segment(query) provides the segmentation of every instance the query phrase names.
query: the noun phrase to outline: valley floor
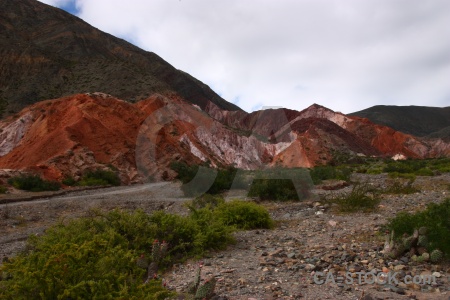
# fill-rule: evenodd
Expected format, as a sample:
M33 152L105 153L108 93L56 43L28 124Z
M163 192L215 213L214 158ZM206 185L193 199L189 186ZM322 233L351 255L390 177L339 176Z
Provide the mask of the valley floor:
M373 213L339 214L320 201L320 195L350 191L352 186L336 191L314 190L315 198L296 203L263 203L277 222L276 228L272 230L254 230L235 233L237 242L224 251L212 253L203 259L202 279L215 274L220 280L216 286L217 299L416 299L450 299L450 268L448 264L441 265L411 263L406 256L398 260L386 259L381 252L384 244L384 235L380 233L382 225L401 211L414 211L425 208L429 202L439 203L449 196L450 173L442 175L433 177L418 177L415 184L422 192L408 195L384 195L379 210ZM75 192L55 197L0 205L0 257L10 256L24 249L27 236L31 234L42 234L48 226L64 219L85 215L92 208L109 210L117 207L130 210L140 208L147 212L159 209L182 214L187 213L179 184L167 182L128 187L119 187ZM169 288L182 292L193 279L198 261L191 261L176 265L163 276ZM394 281L387 285L358 283L357 272L370 272L381 273L383 268L398 272L398 284ZM366 175L356 174L353 179L382 187L389 181L386 175ZM434 275L437 281L433 284L406 284L403 276ZM329 270L337 280L321 284L314 283L314 276L322 272L325 276L317 278L325 280ZM356 276L351 284L336 278L339 274L344 275L349 271Z

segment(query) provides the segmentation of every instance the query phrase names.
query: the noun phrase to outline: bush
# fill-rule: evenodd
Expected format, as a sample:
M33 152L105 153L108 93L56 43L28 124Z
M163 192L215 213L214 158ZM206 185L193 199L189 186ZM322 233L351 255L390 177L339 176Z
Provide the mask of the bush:
M403 177L399 174L410 174L405 176L411 177L412 175L423 176L433 176L440 173L450 172L450 158L436 158L434 159L410 159L402 161L390 161L383 169L384 172L388 172L390 175L395 174L392 176L399 177Z
M434 176L434 172L431 169L427 168L422 168L416 171L415 172L416 175L421 176Z
M190 166L183 162L174 162L169 166L178 173L176 178L183 182L182 190L185 196L198 196L204 193L214 194L218 194L231 189L233 183L235 183L237 188L247 187L243 175L244 171L241 171L239 177L235 177L239 170L230 166L229 168L215 170L210 168L203 169L199 172L201 166L196 165ZM195 178L195 182L191 181ZM233 181L237 180L237 182Z
M383 190L383 193L388 194L411 194L415 193L420 192L420 190L413 186L414 180L415 179L410 179L406 184L402 183L402 181L396 180L395 180Z
M256 174L249 191L248 196L253 197L258 197L262 200L297 201L307 198L310 194L310 190L313 185L310 177L306 169L272 169L264 172L260 172ZM285 179L275 179L277 178L287 178ZM291 178L293 179L286 179Z
M323 180L334 179L349 181L350 179L351 172L352 172L350 168L346 167L323 166L319 166L312 168L310 171L310 175L314 184L320 184Z
M236 229L269 228L273 225L267 210L253 203L238 201L225 203L219 200L217 208L213 209L208 205L199 209L192 209L190 216L180 216L158 211L148 215L139 210L133 213L114 210L108 213L97 211L91 211L89 216L71 221L67 224L59 224L47 229L43 236L31 236L28 242L27 250L0 266L0 299L92 299L166 299L175 295L162 287L161 280L153 280L144 285L145 271L138 265L139 257L152 258L152 243L155 239L167 241L168 253L160 262L161 267L167 267L174 263L195 255L201 255L209 249L220 249L233 242L232 232Z
M0 185L0 194L5 194L8 190L5 186Z
M46 299L82 299L95 298L104 299L108 298L135 299L165 299L173 294L162 287L161 281L155 280L147 284L143 284L145 270L140 268L137 263L139 256L151 257L152 240L166 240L169 248L168 254L161 262L161 266L166 267L175 262L183 260L194 255L200 255L209 249L221 249L234 240L231 234L237 228L270 228L271 220L266 210L253 203L233 202L229 204L221 203L216 210L207 207L192 211L189 216L180 216L158 211L149 216L141 211L131 213L115 210L108 213L92 211L90 216L71 221L67 224L59 224L49 228L43 236L32 236L29 241L27 251L10 260L0 267L0 299L30 299L38 297Z
M19 255L2 266L0 272L4 280L0 281L0 299L34 299L38 298L47 299L90 299L94 298L103 299L117 298L128 299L165 299L173 294L163 288L160 281L153 281L149 284L143 284L143 278L145 271L137 266L136 261L138 256L142 253L148 253L151 244L149 240L154 234L155 226L144 213L138 212L131 214L114 211L106 215L99 214L92 217L75 220L66 225L61 224L48 229L45 235L39 237L33 236L29 241L28 252Z
M200 166L196 165L190 166L183 162L172 162L170 165L171 169L178 173L177 174L176 178L180 180L184 184L189 182L194 178L198 171L199 167Z
M83 186L92 186L111 185L116 186L120 185L120 179L116 173L112 171L108 170L102 170L98 169L94 171L89 171L85 173L81 180L78 183L78 185Z
M405 233L411 235L415 229L422 227L427 227L428 247L428 251L430 252L435 249L440 249L447 257L450 257L450 198L448 198L439 204L430 203L425 210L414 213L402 212L398 213L396 217L390 220L386 226L389 230L393 230L396 239L400 239Z
M216 208L219 204L221 204L225 202L224 198L221 196L208 194L204 194L202 195L197 197L193 200L192 201L187 203L188 207L192 209L192 208L195 209L208 208L212 209Z
M396 172L397 173L414 173L415 170L414 165L406 161L397 161L389 163L383 168L383 171L388 173L392 173Z
M218 218L225 224L229 226L234 226L239 229L245 229L243 230L262 228L273 228L273 223L267 210L263 207L254 203L245 201L235 200L230 202L220 204L215 211Z
M61 186L58 182L43 180L40 176L36 175L23 175L14 177L8 179L8 184L9 184L18 189L30 191L34 192L47 191L55 191L59 190Z
M335 195L328 199L325 199L329 202L336 203L340 211L345 212L354 212L359 211L368 212L372 211L376 209L381 200L379 196L379 192L373 187L372 187L367 183L355 183L353 187L351 192L347 194L342 194Z
M73 186L77 185L77 183L76 181L73 177L69 176L67 177L66 177L62 180L62 184L69 186Z
M262 200L272 200L289 201L287 200L299 201L300 200L292 180L288 179L255 179L252 184L248 196L253 197L258 197Z

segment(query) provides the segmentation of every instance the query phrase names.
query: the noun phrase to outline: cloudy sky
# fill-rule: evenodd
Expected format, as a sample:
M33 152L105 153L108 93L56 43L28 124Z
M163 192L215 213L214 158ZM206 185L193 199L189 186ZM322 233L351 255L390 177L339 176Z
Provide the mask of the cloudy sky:
M40 0L45 3L65 9L101 30L122 38L146 50L154 52L177 68L185 71L207 84L225 99L236 104L248 112L266 106L280 106L300 110L316 102L333 110L349 113L376 105L397 105L450 106L450 0L289 0L134 0Z

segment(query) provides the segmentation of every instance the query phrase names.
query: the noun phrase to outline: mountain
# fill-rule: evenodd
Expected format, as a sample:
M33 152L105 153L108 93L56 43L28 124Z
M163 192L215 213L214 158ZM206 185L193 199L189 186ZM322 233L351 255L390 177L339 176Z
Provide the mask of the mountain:
M388 157L401 155L407 157L420 158L442 156L450 156L450 144L441 140L425 141L385 126L375 124L364 118L343 115L316 104L302 111L279 109L257 111L249 114L242 111L231 111L220 109L211 102L205 109L190 103L178 95L164 95L156 94L135 104L124 101L103 93L87 93L39 102L27 107L17 114L0 122L0 168L38 172L47 178L60 180L68 175L78 178L88 169L103 168L109 165L117 169L123 183L140 182L148 180L172 179L176 174L168 167L172 161L184 161L190 164L208 164L213 167L233 166L245 169L254 169L276 165L288 167L310 167L328 163L334 159L336 154L346 153L350 155Z
M450 142L450 107L445 107L441 108L437 107L411 106L390 106L378 105L370 108L349 114L351 116L356 116L366 118L375 123L391 127L396 130L419 137L443 138Z
M176 161L220 167L233 166L244 169L254 169L277 166L294 167L310 167L330 163L339 155L392 157L399 156L418 158L450 156L450 144L440 139L422 139L373 122L366 118L345 115L316 104L301 111L285 109L271 109L247 113L221 98L207 86L184 72L177 70L155 54L144 51L122 40L102 32L68 13L33 0L0 0L0 99L6 99L14 113L0 121L0 175L9 174L5 169L35 172L49 179L60 180L69 175L77 179L87 170L110 167L116 168L123 183L143 182L149 180L170 180L176 175L169 165Z
M42 100L57 98L78 93L93 92L103 92L128 101L135 102L146 98L155 93L166 95L178 95L187 101L205 108L210 101L220 108L226 110L240 110L237 106L224 100L203 83L186 73L175 68L154 53L145 51L125 41L98 30L80 19L62 10L34 0L0 0L0 98L9 102L7 111L16 112L26 106Z

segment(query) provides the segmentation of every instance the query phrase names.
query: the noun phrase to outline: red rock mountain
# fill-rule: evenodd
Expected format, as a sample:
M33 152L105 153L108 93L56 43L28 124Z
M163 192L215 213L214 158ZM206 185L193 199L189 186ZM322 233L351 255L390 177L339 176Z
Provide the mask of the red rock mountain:
M59 180L68 175L78 177L87 169L111 165L118 169L123 183L145 181L149 178L158 179L170 179L175 175L168 166L172 161L181 160L191 163L209 162L213 166L234 166L246 169L254 169L264 166L309 167L329 162L337 152L368 156L391 156L398 155L420 158L450 155L450 145L440 140L427 141L394 130L388 127L374 124L367 119L346 116L315 104L302 111L282 109L257 111L249 114L242 111L224 111L211 103L203 110L178 96L164 96L157 94L135 104L130 103L102 93L88 93L40 102L23 109L19 114L0 122L0 168L29 170L41 173L46 177Z

